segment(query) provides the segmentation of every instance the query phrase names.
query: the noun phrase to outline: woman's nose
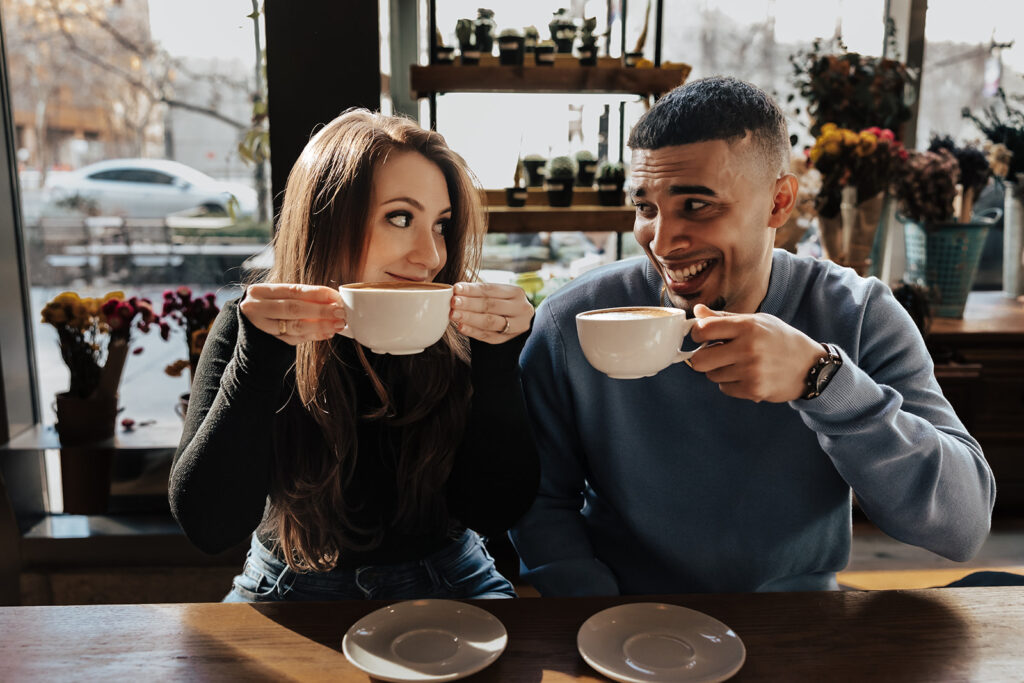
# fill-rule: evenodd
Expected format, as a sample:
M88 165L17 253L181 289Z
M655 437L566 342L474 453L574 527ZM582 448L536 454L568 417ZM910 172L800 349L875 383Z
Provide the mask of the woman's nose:
M432 229L416 231L413 246L408 257L412 262L431 270L436 269L441 263L444 241L436 236Z

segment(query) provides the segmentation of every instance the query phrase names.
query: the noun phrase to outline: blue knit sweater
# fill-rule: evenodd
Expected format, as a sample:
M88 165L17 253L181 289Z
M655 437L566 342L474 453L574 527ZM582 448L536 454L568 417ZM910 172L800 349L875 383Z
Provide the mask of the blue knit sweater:
M511 534L530 580L545 595L630 594L824 589L836 587L835 573L847 564L851 539L851 489L868 518L894 538L962 562L975 554L988 533L996 483L982 453L941 393L926 346L909 316L879 280L859 278L851 269L775 250L768 292L758 311L774 315L818 341L839 346L844 362L820 397L775 405L727 397L705 376L680 363L643 380L613 380L592 368L582 355L573 318L581 310L630 305L659 305L661 279L645 258L615 263L586 274L543 302L521 359L524 385L543 467L538 498Z

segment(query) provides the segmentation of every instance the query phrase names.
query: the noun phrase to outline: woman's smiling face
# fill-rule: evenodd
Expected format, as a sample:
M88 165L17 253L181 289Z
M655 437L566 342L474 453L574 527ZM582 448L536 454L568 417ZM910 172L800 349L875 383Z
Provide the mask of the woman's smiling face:
M447 183L440 167L417 152L403 152L391 155L375 169L369 213L368 242L357 280L365 282L406 281L432 281L443 268L447 260L445 233L449 228L452 212Z
M633 234L663 278L671 304L692 313L694 304L703 303L714 309L743 313L755 312L765 296L770 274L775 229L783 224L790 212L797 185L793 175L770 175L749 136L737 141L713 140L652 150L638 149L632 153L631 194L637 210Z

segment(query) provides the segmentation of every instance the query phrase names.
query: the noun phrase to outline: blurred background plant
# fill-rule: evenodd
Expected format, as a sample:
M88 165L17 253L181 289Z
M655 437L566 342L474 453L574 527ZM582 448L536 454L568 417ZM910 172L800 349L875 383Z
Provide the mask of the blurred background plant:
M954 217L954 205L960 173L959 165L956 159L948 150L941 148L937 151L911 152L894 180L893 187L898 204L898 209L904 218L921 224L950 222Z
M986 185L991 174L991 168L985 153L980 149L972 145L958 146L950 136L943 136L935 135L931 139L928 151L937 152L941 149L945 149L956 158L960 172L959 181L961 188L959 206L955 207L958 221L965 224L970 221L975 202Z
M172 324L184 331L187 350L187 358L176 361L165 368L167 374L174 377L180 376L187 368L190 372L190 382L195 373L195 369L210 329L220 309L217 305L215 293L209 292L202 296L194 298L191 289L185 285L175 290L166 290L163 295L163 306L159 323L161 336L165 341L170 338Z
M1024 109L1011 105L1004 90L1000 88L997 92L997 97L994 103L983 108L979 114L974 114L967 107L962 110L962 117L972 121L991 143L1004 145L1011 156L1004 177L1011 179L1019 173L1024 173Z
M821 173L820 186L815 202L815 208L822 217L832 218L840 213L842 189L851 186L856 188L858 201L865 201L885 191L898 172L900 164L907 156L907 152L891 130L872 127L856 132L830 122L821 126L821 133L808 153L809 163Z

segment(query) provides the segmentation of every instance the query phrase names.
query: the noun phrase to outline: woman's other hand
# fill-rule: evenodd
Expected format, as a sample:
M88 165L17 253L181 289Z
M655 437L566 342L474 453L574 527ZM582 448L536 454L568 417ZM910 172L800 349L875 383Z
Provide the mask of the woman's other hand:
M250 285L240 306L241 311L252 324L262 331L276 337L293 346L303 343L329 339L342 330L346 324L346 310L338 290L330 287L298 284L267 283Z
M502 343L528 330L534 311L522 288L512 285L459 282L454 287L451 317L462 334L481 341L494 344Z

